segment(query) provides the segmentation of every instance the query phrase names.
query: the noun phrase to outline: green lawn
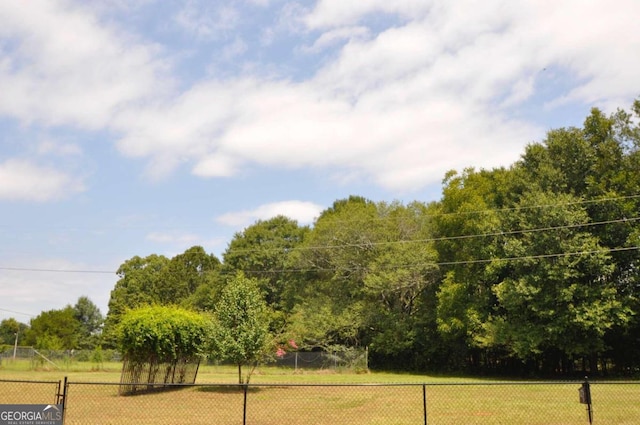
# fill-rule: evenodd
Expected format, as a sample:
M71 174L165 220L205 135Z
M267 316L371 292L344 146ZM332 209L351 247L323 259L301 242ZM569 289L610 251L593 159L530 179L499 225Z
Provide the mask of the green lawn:
M586 406L578 402L578 382L558 383L537 383L499 382L470 378L457 378L375 372L358 374L323 371L298 371L263 366L256 371L246 395L247 405L246 416L247 424L424 424L424 403L426 398L428 424L499 424L520 425L587 424ZM237 368L224 366L202 366L198 374L197 385L176 390L125 397L117 395L121 364L105 363L99 371L89 363L69 363L59 368L31 370L29 364L5 362L0 369L0 380L59 381L67 377L69 384L65 424L242 424L244 395L243 389L235 385L237 378ZM594 424L640 424L640 383L596 383L592 385ZM55 392L55 384L21 384L13 382L0 382L0 402L51 403Z

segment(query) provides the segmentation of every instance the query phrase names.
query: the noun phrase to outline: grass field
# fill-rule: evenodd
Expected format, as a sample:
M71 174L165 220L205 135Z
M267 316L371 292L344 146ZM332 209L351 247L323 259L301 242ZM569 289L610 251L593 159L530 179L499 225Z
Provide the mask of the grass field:
M326 371L304 372L266 367L256 370L246 396L246 424L424 424L424 407L426 399L428 424L507 424L512 425L587 424L586 406L579 403L578 394L579 382L543 383L500 382L468 378L382 373L351 374ZM125 397L117 395L121 364L107 363L97 370L89 363L69 363L56 368L32 370L30 363L5 363L0 368L0 380L58 381L67 377L69 384L65 424L242 424L244 395L243 388L234 385L237 381L237 369L224 366L202 366L198 374L197 385L170 391ZM640 424L640 383L596 383L592 384L594 424ZM52 403L56 384L25 384L13 382L0 382L0 403Z

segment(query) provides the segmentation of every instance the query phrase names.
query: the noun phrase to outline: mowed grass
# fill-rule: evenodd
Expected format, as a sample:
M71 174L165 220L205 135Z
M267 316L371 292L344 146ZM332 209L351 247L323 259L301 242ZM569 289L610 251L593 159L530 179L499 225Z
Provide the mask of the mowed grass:
M424 424L424 405L426 400L428 424L511 424L516 425L587 424L586 406L579 403L578 394L579 382L558 383L536 382L498 382L480 379L372 372L360 374L326 371L297 371L263 366L256 371L246 394L246 424ZM52 381L52 384L25 384L13 382L0 382L0 403L50 403L54 401L56 382L67 377L69 384L65 424L242 424L245 393L237 384L237 368L225 366L201 366L196 385L167 391L131 396L118 396L121 363L105 363L99 369L89 363L69 363L57 369L52 367L32 370L30 364L4 363L0 369L0 380ZM596 383L592 384L594 424L640 424L640 383Z

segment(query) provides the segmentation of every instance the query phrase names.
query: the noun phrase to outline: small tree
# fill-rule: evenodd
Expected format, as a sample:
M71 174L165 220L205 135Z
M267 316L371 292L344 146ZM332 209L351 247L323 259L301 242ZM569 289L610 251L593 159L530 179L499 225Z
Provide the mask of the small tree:
M268 342L270 341L267 308L264 298L260 292L256 280L247 278L240 272L228 282L215 309L211 349L213 354L224 360L230 361L238 366L238 378L239 384L248 384L252 373L260 360L266 353ZM242 372L242 365L253 365L244 378Z

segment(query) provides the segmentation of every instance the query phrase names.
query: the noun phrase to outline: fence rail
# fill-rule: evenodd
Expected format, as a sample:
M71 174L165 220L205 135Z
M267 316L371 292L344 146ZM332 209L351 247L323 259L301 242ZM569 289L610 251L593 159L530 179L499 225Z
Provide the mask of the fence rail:
M508 424L513 425L590 424L587 408L592 408L592 424L640 424L640 381L596 381L590 383L592 405L581 404L579 395L584 381L556 382L511 382L360 384L254 384L247 385L207 383L163 385L164 391L125 396L118 395L119 383L105 383L64 381L65 425L82 424L240 424L259 425L292 424L350 424L427 424L431 425L450 424L481 425ZM0 403L53 403L57 382L0 381Z

